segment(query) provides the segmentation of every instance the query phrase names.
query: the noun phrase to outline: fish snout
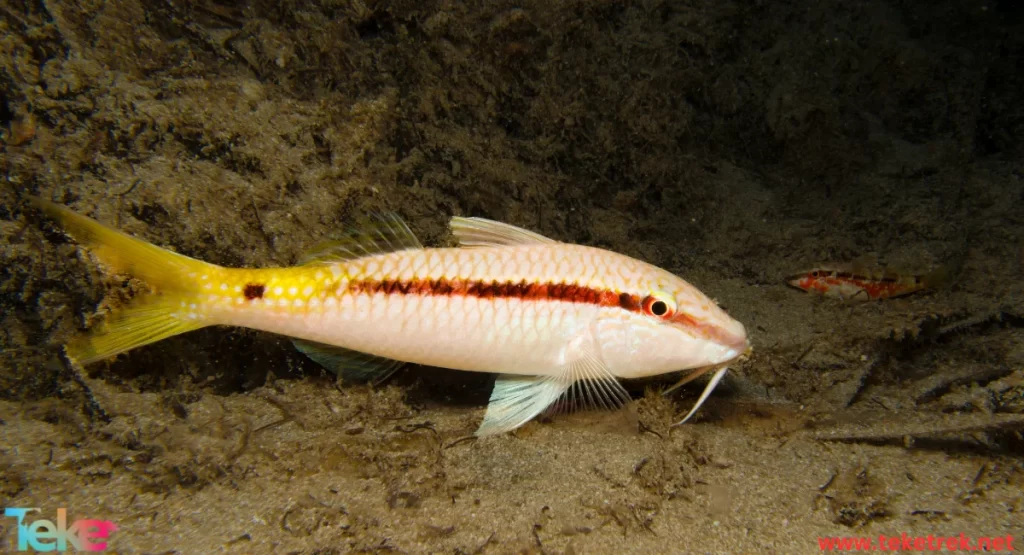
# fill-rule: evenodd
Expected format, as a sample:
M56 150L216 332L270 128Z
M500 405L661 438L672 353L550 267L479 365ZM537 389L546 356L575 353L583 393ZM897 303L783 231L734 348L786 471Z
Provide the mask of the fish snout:
M750 348L749 342L745 328L742 323L734 319L729 318L725 323L717 328L716 341L721 348L721 354L717 363L727 362L747 352Z

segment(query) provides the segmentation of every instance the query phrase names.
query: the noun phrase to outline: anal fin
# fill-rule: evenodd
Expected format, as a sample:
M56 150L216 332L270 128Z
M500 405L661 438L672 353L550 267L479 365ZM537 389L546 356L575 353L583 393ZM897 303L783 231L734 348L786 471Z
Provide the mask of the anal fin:
M403 366L404 362L327 344L296 339L292 342L298 350L322 366L333 372L344 380L357 382L379 384Z

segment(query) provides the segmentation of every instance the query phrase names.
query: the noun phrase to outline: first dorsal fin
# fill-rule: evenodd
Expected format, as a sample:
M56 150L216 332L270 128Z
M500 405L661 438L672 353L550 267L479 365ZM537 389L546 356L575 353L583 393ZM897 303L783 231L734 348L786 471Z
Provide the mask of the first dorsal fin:
M299 263L304 265L345 261L372 255L414 249L423 249L422 245L399 215L392 213L375 213L351 228L345 230L341 236L321 243L305 253Z
M477 217L468 218L455 216L451 218L449 225L452 233L462 247L510 246L515 245L540 244L553 244L559 242L528 230L504 223Z

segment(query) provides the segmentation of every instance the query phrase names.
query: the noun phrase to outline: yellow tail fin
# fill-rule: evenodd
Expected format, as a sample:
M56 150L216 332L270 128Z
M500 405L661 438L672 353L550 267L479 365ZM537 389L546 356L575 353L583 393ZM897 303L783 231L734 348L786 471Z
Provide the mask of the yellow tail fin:
M200 291L200 276L221 271L220 267L187 257L156 246L113 229L64 207L37 197L29 197L30 201L43 212L60 223L69 235L86 247L115 273L127 273L145 281L154 291L141 295L134 303L113 312L104 326L72 341L66 347L67 355L81 364L87 364L182 333L207 326L211 323L184 313L182 302L194 302Z

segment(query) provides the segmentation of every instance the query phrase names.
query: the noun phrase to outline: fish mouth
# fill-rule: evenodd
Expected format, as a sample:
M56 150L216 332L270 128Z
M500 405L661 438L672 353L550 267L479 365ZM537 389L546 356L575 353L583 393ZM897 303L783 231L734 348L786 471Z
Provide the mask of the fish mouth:
M748 355L752 352L752 348L747 341L744 340L743 344L725 348L727 349L718 358L717 356L713 366L719 366L730 363L737 359Z
M704 366L687 370L689 373L682 378L675 384L661 393L667 395L678 388L694 380L699 377L709 373L714 373L736 363L746 361L753 352L753 347L746 343L745 348L741 351L731 350L726 352L724 357L720 361Z

